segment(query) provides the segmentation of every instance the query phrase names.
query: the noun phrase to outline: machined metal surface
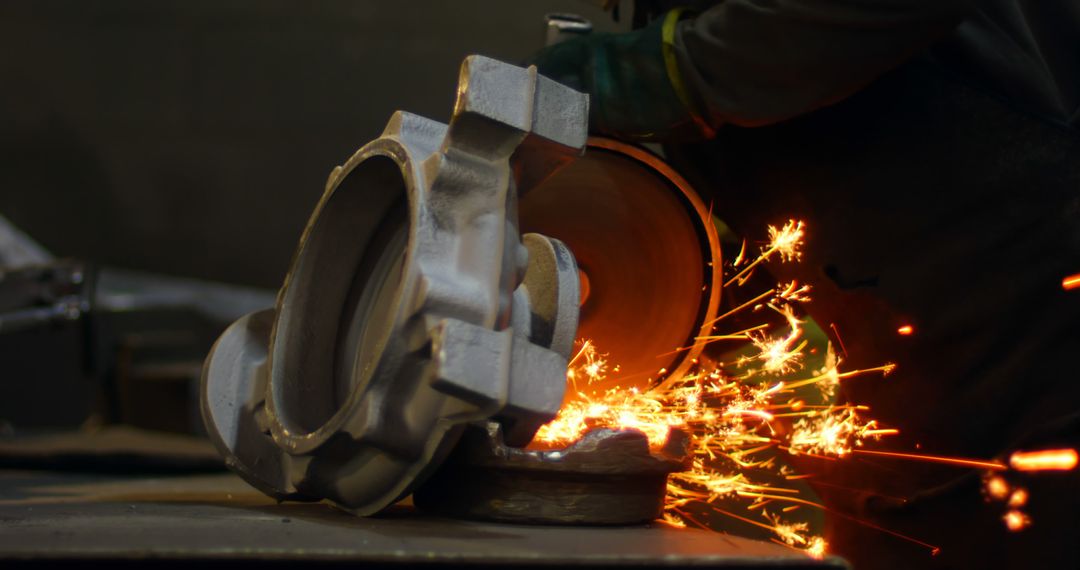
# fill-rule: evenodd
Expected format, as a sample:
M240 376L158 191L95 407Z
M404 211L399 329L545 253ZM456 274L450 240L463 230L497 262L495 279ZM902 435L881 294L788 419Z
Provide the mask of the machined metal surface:
M685 433L675 430L662 450L651 452L645 434L634 430L594 429L563 450L527 450L505 445L499 424L491 423L486 429L470 428L449 459L414 495L414 502L420 508L448 516L531 524L623 525L644 523L659 518L662 514L668 474L686 469L688 458Z
M382 136L366 145L330 175L325 192L306 227L274 309L245 316L226 331L208 357L203 374L203 414L211 437L230 465L250 483L275 498L327 499L360 515L374 514L407 494L449 454L466 423L494 418L504 426L509 441L523 446L540 424L554 417L562 401L567 361L577 325L579 291L575 258L561 242L539 235L521 237L517 221L517 194L534 186L582 153L586 138L587 97L528 70L474 55L463 63L454 111L449 126L404 112L394 114Z

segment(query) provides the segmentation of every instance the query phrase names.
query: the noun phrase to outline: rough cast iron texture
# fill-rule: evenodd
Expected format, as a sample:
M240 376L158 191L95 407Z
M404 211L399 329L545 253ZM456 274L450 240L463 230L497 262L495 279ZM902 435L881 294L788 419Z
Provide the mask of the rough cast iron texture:
M505 445L499 424L489 423L486 429L471 427L448 460L414 495L414 503L422 509L451 516L519 523L613 525L643 523L659 518L662 511L668 473L684 470L689 459L685 432L673 430L665 447L657 453L651 453L645 434L634 430L594 429L563 450L526 450Z
M234 323L217 342L204 366L202 405L208 432L229 465L255 487L278 499L327 499L359 515L374 514L409 493L451 450L466 423L494 418L503 425L509 443L526 444L538 426L554 417L562 401L567 361L577 326L579 293L576 263L562 243L539 235L519 235L516 196L575 158L586 145L587 96L524 69L474 55L465 60L449 126L404 112L395 113L382 136L366 145L330 175L324 194L305 229L274 310L251 314Z

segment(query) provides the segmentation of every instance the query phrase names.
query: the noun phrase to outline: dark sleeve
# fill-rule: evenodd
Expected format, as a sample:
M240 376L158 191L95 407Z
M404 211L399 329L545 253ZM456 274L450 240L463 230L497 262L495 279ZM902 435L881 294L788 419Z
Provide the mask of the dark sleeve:
M971 0L728 0L678 24L673 42L687 97L697 105L704 119L714 127L726 123L749 126L774 123L842 100L885 72L905 61L954 29L971 8Z

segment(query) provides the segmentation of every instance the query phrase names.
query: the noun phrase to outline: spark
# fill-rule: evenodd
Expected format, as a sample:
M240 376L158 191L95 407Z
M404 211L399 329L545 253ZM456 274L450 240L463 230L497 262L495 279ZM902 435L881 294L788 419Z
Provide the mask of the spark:
M1000 475L984 477L984 484L983 489L989 500L1004 503L1006 510L1002 518L1006 528L1012 532L1018 532L1031 524L1030 518L1021 510L1027 505L1029 496L1026 489L1019 487L1013 487Z
M892 435L898 432L891 429L881 430L875 420L862 420L855 409L848 408L815 412L813 416L801 419L795 423L788 447L789 452L794 455L804 454L843 457L854 451L853 447L862 445L865 440L886 435Z
M914 327L911 325L903 325L898 328L897 331L898 334L904 336L910 336L914 334Z
M688 502L712 505L724 498L754 499L760 509L767 500L801 505L795 489L780 488L758 482L751 476L755 471L776 469L770 459L761 456L762 452L776 447L770 434L759 434L758 430L774 419L773 406L785 407L772 400L786 394L783 380L748 387L717 370L694 372L663 388L641 390L613 389L590 392L585 385L563 406L555 420L540 428L532 446L541 448L573 442L589 430L599 426L638 430L644 433L654 451L662 448L672 427L682 429L691 434L691 469L670 475L665 522L673 526L686 525L686 515L675 511ZM778 519L752 522L773 531L784 545L806 550L810 555L824 555L825 543L798 523L786 523ZM588 364L601 357L592 344L582 341L571 378L587 378L594 384L604 379L589 373ZM568 380L574 386L581 384Z
M741 284L745 282L754 268L761 263L769 260L774 254L778 254L781 262L799 261L802 255L801 249L805 235L803 221L790 220L780 228L769 225L768 230L770 240L768 245L756 259L747 265L735 275L728 279L723 286L727 287L733 284Z
M810 285L800 285L794 280L787 284L778 287L776 295L778 299L789 302L808 303L811 299L808 295L811 290Z
M1080 273L1072 275L1063 278L1062 283L1062 288L1067 291L1075 289L1080 287Z
M738 375L724 371L720 364L711 370L700 366L681 376L660 376L661 381L650 388L601 388L613 368L592 341L581 339L567 370L568 396L556 418L539 429L530 447L551 448L572 443L594 428L635 429L645 434L653 451L662 450L672 429L684 430L690 437L690 469L669 476L664 523L680 528L692 523L702 527L682 508L693 502L772 531L780 543L821 558L826 552L826 542L810 532L807 523L785 521L782 517L800 507L823 508L818 504L798 498L799 490L761 481L757 473L784 472L767 452L782 450L790 452L846 455L854 440L873 439L895 431L878 429L874 421L862 421L857 414L864 409L850 406L808 406L801 400L791 398L791 383L782 377L802 371L807 343L795 305L809 301L810 287L792 281L761 293L708 323L715 324L741 312L759 312L767 322L727 334L706 334L695 339L696 346L719 340L742 340L755 350L733 364ZM759 264L773 256L788 262L799 258L804 224L792 221L781 228L770 227L770 243L755 260L738 260L744 278ZM805 421L799 434L778 440L771 422L790 413ZM837 359L833 358L828 374L815 374L813 379L792 379L796 384L836 382L847 375L836 370ZM758 520L718 508L720 500L750 501L746 509L757 512ZM754 386L747 380L760 377L768 380ZM776 515L765 508L773 503L779 503ZM835 422L828 427L815 425L818 421ZM828 440L828 446L810 443Z
M1006 480L999 476L994 476L987 479L984 488L990 498L997 500L1004 500L1009 494L1010 488Z
M844 344L838 328L835 323L830 323L830 327L835 335L837 341L841 348L841 350L844 354L846 358L847 352L846 348Z
M806 547L813 538L807 536L808 524L804 522L796 523L788 523L781 520L779 516L771 515L764 513L767 518L773 523L773 530L784 544L795 547Z
M747 243L745 239L742 241L739 253L733 262L732 266L737 268L742 264L745 259L747 248Z
M686 523L680 518L672 512L664 512L661 519L659 520L675 528L683 529L687 527Z
M1016 508L1022 507L1026 505L1028 498L1028 494L1026 490L1022 488L1018 488L1011 493L1007 502L1008 506Z
M869 407L857 404L810 405L794 389L815 386L825 402L831 402L841 382L871 374L889 375L897 366L891 363L863 369L842 370L843 359L828 343L822 369L804 371L808 344L796 307L810 300L810 288L793 281L762 292L706 324L717 330L717 324L741 312L761 315L762 323L732 333L699 335L693 346L675 349L669 355L720 340L744 341L747 349L732 361L708 367L697 361L691 370L676 377L661 369L653 386L642 388L611 386L606 375L617 370L590 340L582 339L567 369L567 397L555 419L540 428L529 447L547 449L567 446L594 428L635 429L644 434L652 451L662 451L673 429L684 431L689 440L688 469L668 476L663 523L673 527L710 527L690 516L689 507L704 509L773 532L775 542L819 558L826 554L827 542L812 533L806 523L784 519L804 508L820 509L938 552L937 546L831 509L800 497L794 482L810 476L796 473L777 459L777 452L829 461L851 460L856 454L922 461L983 470L986 495L992 500L1009 503L1005 521L1012 531L1031 524L1020 508L1027 502L1026 490L1011 487L999 473L1014 470L1072 469L1078 463L1075 449L1014 453L1008 462L866 449L867 445L900 432L868 416ZM800 260L804 223L792 220L780 228L768 227L770 241L754 260L746 260L746 241L733 267L740 269L725 285L745 283L755 267L774 257L784 262ZM831 325L843 356L848 356L835 325ZM915 332L910 324L897 329L901 335ZM732 504L744 506L744 515L731 511Z
M812 537L805 550L808 555L815 559L823 559L827 551L827 542L821 537Z
M755 417L767 421L774 419L773 414L760 410L737 410L733 409L724 412L723 415L727 416L734 415L742 415Z
M706 323L706 325L711 325L728 318L735 314L740 312L750 307L758 306L763 301L774 295L774 290L770 290L764 292L721 315Z
M963 467L981 468L993 471L1002 471L1008 469L1004 464L996 461L988 461L964 458L894 452L863 450L855 450L856 453L904 459L908 459L945 464Z
M748 333L749 340L760 351L753 358L763 363L758 370L749 374L762 373L773 375L782 375L792 372L801 368L803 357L803 350L806 345L805 341L796 345L802 335L801 322L795 315L790 305L784 305L780 308L775 310L784 316L789 326L789 333L782 337L769 337L761 334ZM744 364L751 359L746 359Z
M1028 516L1021 512L1016 510L1009 510L1003 517L1006 527L1013 532L1018 532L1030 526L1031 522Z
M777 251L784 261L792 261L801 259L801 252L799 249L803 243L804 233L804 226L802 221L789 220L782 228L778 229L773 226L768 226L768 231L770 239L769 249Z
M1072 470L1078 465L1078 455L1076 449L1051 449L1053 450L1033 451L1028 452L1018 451L1010 455L1009 464L1014 470L1023 471Z

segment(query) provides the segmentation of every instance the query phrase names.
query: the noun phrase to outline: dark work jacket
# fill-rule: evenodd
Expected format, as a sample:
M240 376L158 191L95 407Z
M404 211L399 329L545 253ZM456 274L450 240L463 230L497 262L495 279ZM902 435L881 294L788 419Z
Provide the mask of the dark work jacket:
M701 115L715 127L728 123L748 126L774 123L843 100L889 70L929 48L946 67L1032 111L1064 124L1077 125L1080 120L1080 2L1069 0L726 0L718 2L697 2L698 16L680 22L673 43L688 95Z
M687 93L697 111L718 133L710 142L668 148L668 156L713 204L713 211L745 237L760 235L765 226L798 217L809 224L804 263L769 267L781 280L796 278L816 287L809 312L843 346L847 370L895 361L898 370L885 379L859 378L844 383L844 398L872 406L873 416L902 432L882 447L942 455L1005 459L1013 449L1080 444L1080 291L1063 291L1062 279L1080 269L1080 2L1065 0L728 0L695 3L699 14L678 24L674 48ZM1002 525L1003 504L983 501L977 471L861 456L849 461L801 466L822 471L820 492L830 510L832 549L862 568L1080 567L1080 544L1070 533L1080 506L1080 474L1007 475L1031 491L1031 530L1012 534ZM853 522L853 517L943 547L931 558L927 549ZM915 327L911 337L896 334L903 324Z

